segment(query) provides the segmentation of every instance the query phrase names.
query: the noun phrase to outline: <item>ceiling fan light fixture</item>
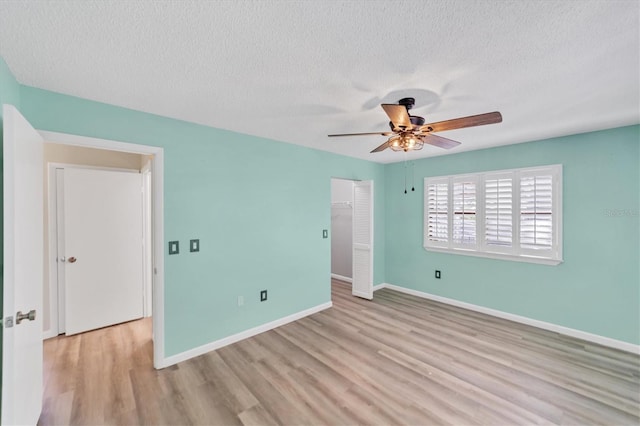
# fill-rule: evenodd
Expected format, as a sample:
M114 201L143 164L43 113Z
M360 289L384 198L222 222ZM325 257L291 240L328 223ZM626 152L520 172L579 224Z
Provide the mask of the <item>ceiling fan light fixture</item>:
M420 137L410 133L406 133L408 134L404 134L391 137L388 142L388 146L394 151L403 151L405 152L413 150L421 150L424 143Z

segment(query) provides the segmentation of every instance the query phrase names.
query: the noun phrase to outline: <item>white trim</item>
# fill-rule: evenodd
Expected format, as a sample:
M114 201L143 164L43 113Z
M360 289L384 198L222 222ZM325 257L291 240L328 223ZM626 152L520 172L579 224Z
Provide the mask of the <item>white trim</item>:
M148 155L152 156L151 164L153 203L152 213L153 227L153 263L154 267L153 288L153 339L154 365L156 369L161 368L166 364L164 353L164 213L164 148L155 146L135 144L76 135L46 131L39 131L46 142L87 147Z
M558 265L564 261L561 259L552 259L532 256L524 255L513 255L494 252L484 252L470 249L452 248L430 247L423 247L426 251L443 253L461 255L484 258L529 263L549 265Z
M51 163L49 163L47 173L47 199L48 215L47 219L48 223L48 250L49 258L47 259L48 267L49 306L49 328L43 331L43 339L47 339L58 335L59 328L58 321L58 309L59 305L57 283L57 269L51 266L56 264L52 259L51 253L57 253L57 239L56 235L57 231L56 215L52 215L52 211L57 210L57 192L55 174L55 168L51 168ZM52 180L52 173L55 175ZM55 281L56 285L52 285Z
M144 288L143 293L143 314L145 318L152 316L153 308L153 303L152 290L153 286L152 282L153 278L153 264L152 259L153 253L152 240L153 242L152 233L152 193L151 189L152 185L151 165L149 161L141 170L142 180L142 194L143 216L143 284Z
M187 360L237 342L276 328L289 323L332 307L332 302L328 302L287 316L261 325L230 336L206 344L175 355L170 356L164 359L164 364L159 367L164 368Z
M374 292L381 289L387 288L388 284L384 283L380 283L382 284L375 285L373 288L373 290Z
M351 283L352 283L352 278L336 274L332 273L331 274L331 278L346 282Z
M51 328L43 332L43 340L49 339L50 338L57 337L58 333L54 330Z
M376 286L375 290L386 288L410 295L435 301L473 311L516 322L568 336L584 340L589 342L635 354L640 354L640 345L638 345L570 328L501 311L428 293L402 287L387 283Z

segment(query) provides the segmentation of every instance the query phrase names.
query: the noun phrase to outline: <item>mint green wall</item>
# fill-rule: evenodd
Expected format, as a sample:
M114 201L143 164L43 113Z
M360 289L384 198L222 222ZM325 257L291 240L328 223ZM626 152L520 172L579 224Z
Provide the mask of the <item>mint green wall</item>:
M415 161L416 193L404 194L404 164L397 163L386 166L386 278L389 283L632 343L640 344L640 248L640 126L620 128L498 148L482 150ZM423 177L553 164L563 164L564 264L551 266L496 260L424 251L422 247ZM613 217L607 214L608 209L622 210L624 214ZM441 280L434 279L434 269L442 270Z
M330 239L322 239L322 229L330 229L330 177L373 179L375 183L375 283L384 282L384 166L302 147L170 119L28 87L21 86L21 111L34 127L40 129L164 147L165 156L165 241L180 240L181 254L168 256L165 243L165 354L170 356L294 313L330 301ZM188 253L188 240L200 238L201 252ZM259 292L268 289L269 302L259 303ZM238 307L236 298L244 295L246 305Z
M20 107L20 92L19 85L3 58L0 56L0 189L3 184L2 161L3 122L3 117L2 104L11 104L17 107ZM3 318L3 245L0 245L0 318ZM0 360L2 355L3 327L0 327ZM3 225L0 221L0 241L2 241L3 233ZM2 381L2 362L0 362L0 389ZM0 197L0 211L2 211L4 198Z

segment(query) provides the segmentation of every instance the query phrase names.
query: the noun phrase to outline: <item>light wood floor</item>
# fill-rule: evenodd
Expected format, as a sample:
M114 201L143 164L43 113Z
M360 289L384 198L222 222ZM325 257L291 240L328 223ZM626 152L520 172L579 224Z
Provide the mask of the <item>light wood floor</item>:
M44 407L39 424L217 424L222 425L333 424L486 424L495 425L532 424L639 424L640 357L504 320L383 289L375 293L373 302L351 297L349 286L333 282L333 308L158 372L152 368L151 324L147 319L69 337L59 337L45 341L45 384Z

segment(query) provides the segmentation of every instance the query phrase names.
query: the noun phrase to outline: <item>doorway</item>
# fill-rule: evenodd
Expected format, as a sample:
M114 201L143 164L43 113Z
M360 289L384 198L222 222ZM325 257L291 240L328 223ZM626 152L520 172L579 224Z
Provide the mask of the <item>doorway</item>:
M356 181L347 179L331 178L331 185L331 281L339 285L347 285L351 287L351 295L371 300L373 296L373 194L373 181Z
M331 277L341 283L348 284L352 284L352 239L353 213L352 209L353 201L353 181L344 179L332 178L331 181Z
M120 142L53 132L41 131L46 146L61 146L67 149L93 149L104 157L118 158L120 169L128 170L135 169L141 176L142 187L149 191L141 195L141 204L144 198L151 201L143 211L143 229L148 230L143 241L144 248L143 257L144 268L143 287L147 289L143 304L144 317L152 315L153 354L153 364L156 369L165 368L164 349L164 279L164 261L163 248L164 244L163 227L163 156L163 149L158 147L132 144ZM50 270L48 275L50 283L57 278L51 275L56 270ZM90 163L89 165L95 167L104 167L104 164ZM55 253L55 248L49 244L49 253ZM52 256L50 254L45 263L49 262ZM50 328L49 337L54 336ZM50 180L48 189L52 191ZM56 239L49 238L50 243Z

